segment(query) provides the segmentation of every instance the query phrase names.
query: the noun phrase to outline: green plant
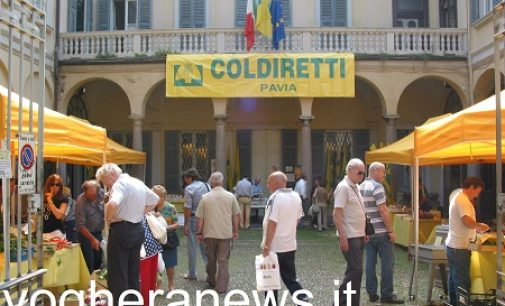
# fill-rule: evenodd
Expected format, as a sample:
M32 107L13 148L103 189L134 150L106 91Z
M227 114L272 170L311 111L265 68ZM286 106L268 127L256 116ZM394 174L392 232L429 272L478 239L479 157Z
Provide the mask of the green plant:
M147 57L149 56L145 53L134 53L134 57L137 58L142 58Z
M94 58L99 59L104 59L117 58L117 55L113 53L107 52L103 53L100 53Z
M157 57L165 57L170 54L180 54L180 52L170 50L170 49L165 50L161 49L159 49L155 52L154 56Z

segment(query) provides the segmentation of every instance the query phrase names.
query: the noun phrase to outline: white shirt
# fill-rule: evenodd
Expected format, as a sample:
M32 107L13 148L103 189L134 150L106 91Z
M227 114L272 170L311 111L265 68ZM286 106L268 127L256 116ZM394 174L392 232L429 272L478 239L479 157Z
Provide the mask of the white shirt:
M274 192L269 198L263 222L263 237L261 245L263 247L265 243L268 223L270 220L277 223L275 234L269 249L274 252L287 252L296 250L297 246L296 237L296 228L298 221L302 216L303 212L300 196L289 188L281 188Z
M306 181L302 178L301 178L296 182L295 186L294 191L300 195L304 200L307 198L306 191Z
M141 222L144 216L145 207L154 205L158 202L159 197L141 181L126 174L121 174L115 183L112 185L110 202L118 203L117 215L113 217L118 220L127 221L133 223L137 223Z
M365 225L366 219L364 209L364 201L356 185L346 176L345 176L343 180L338 184L334 192L334 208L343 208L343 220L345 233L347 238L365 237Z
M467 195L463 193L461 189L459 189L459 193L451 194L452 196L449 208L449 230L447 238L445 242L448 247L459 249L468 249L469 241L474 239L476 234L476 230L469 228L463 224L461 218L466 215L474 220L476 219L475 210L473 205Z

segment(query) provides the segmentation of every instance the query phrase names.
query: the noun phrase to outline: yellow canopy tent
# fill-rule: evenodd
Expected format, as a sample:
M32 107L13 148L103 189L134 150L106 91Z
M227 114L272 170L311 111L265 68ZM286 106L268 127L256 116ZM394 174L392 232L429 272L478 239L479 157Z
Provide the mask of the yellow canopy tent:
M44 159L82 165L87 165L98 166L107 161L114 162L120 164L145 164L145 153L129 149L107 138L105 129L91 124L84 120L75 117L67 116L52 110L44 108ZM17 155L17 139L16 135L18 131L19 114L18 95L12 92L11 119L11 150ZM6 139L7 117L7 89L0 85L0 139ZM24 131L28 131L29 101L23 98L23 123ZM33 103L33 122L34 126L33 131L37 135L38 109L38 104Z
M475 163L494 163L496 160L496 104L495 95L483 101L452 115L435 122L418 127L414 130L415 153L415 157L419 159L419 164L422 165L422 159L428 159L437 160L436 164ZM503 102L505 98L505 91L501 91L501 98ZM502 118L505 114L505 107L502 106L501 112ZM502 152L505 152L505 142L502 142ZM505 135L505 128L502 124L502 135Z
M401 165L412 166L414 163L414 132L413 132L401 139L391 144L381 148L371 151L367 151L365 155L365 160L367 164L377 161L384 163L388 163ZM439 116L433 117L427 120L423 125L428 124L449 116L451 114L445 114ZM429 164L434 161L427 159L423 159L424 163Z

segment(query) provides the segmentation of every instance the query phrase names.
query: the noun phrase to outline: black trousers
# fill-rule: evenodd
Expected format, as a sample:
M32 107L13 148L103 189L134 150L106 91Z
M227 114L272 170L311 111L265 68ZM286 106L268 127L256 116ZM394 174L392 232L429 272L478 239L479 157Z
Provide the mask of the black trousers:
M343 291L347 289L347 283L351 281L351 288L357 292L350 297L352 297L351 301L352 301L351 305L356 306L360 305L360 295L361 283L363 271L363 261L364 241L364 237L359 237L355 238L348 238L349 250L346 252L342 252L344 256L347 263L347 267L345 273L344 278L339 288L339 305L346 306L346 296Z
M140 251L142 244L145 240L144 229L141 223L132 223L124 221L122 222L112 223L109 232L109 237L107 247L108 286L113 296L114 301L114 305L118 305L118 301L121 293L128 289L133 289L139 291L140 287L139 277Z
M98 251L93 249L92 249L90 241L83 235L80 232L78 235L78 239L80 243L81 249L90 274L95 270L100 269L102 262L102 251L100 247ZM93 232L91 233L98 241L102 241L102 232Z
M276 253L278 258L280 272L282 280L285 285L291 294L292 295L298 290L303 289L301 285L297 280L296 270L295 263L295 251L290 251L288 252ZM308 299L306 295L299 295L297 299L302 300ZM274 291L276 302L278 297L277 290ZM269 305L273 305L271 302Z

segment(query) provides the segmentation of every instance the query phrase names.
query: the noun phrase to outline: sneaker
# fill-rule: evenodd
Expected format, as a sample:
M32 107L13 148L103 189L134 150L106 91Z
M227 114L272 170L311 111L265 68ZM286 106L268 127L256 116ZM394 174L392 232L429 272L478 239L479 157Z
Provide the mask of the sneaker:
M383 298L381 297L380 301L381 303L394 304L404 304L404 300L403 299L399 299L396 295L392 295L392 296L387 298Z
M188 274L184 274L183 278L189 280L195 280L198 278L195 276L191 276Z
M374 295L369 295L369 301L371 302L375 302L379 300L379 296L376 294L372 294Z

